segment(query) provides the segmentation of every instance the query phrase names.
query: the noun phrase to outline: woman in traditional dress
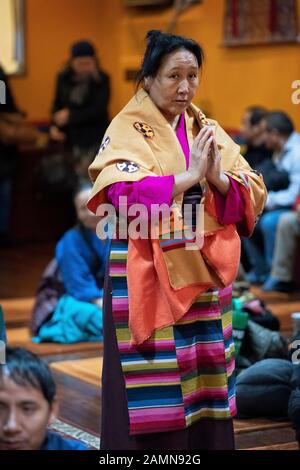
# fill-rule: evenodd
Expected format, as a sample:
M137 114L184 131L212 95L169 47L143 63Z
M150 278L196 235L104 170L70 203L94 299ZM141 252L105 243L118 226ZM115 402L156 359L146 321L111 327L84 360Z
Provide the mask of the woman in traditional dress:
M262 177L252 170L240 155L239 148L216 122L206 118L192 102L198 86L203 57L202 49L194 40L153 30L147 34L147 45L140 73L140 89L108 127L98 154L90 168L90 175L94 183L93 193L88 205L91 210L101 212L102 204L110 202L119 212L133 209L135 202L147 208L150 220L156 204L166 204L171 208L168 229L162 224L148 238L129 235L124 239L118 230L112 241L104 294L104 358L102 384L102 418L101 449L142 449L234 449L233 418L235 411L234 374L234 346L231 334L231 285L235 278L239 263L240 251L239 234L250 235L264 204L266 193ZM181 224L185 224L183 210L185 202L202 213L204 243L198 243L194 232L192 237L177 232Z

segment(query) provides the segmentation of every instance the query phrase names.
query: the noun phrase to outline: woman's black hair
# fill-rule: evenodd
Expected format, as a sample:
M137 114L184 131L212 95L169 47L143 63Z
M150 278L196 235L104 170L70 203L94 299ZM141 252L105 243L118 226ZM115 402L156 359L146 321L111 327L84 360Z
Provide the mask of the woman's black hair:
M4 376L8 376L10 380L11 380L18 385L23 386L29 385L40 391L50 406L53 402L56 392L56 386L48 365L37 356L25 349L21 348L14 348L6 347L6 364L0 365L0 382L2 381Z
M168 33L163 33L158 30L150 30L146 36L147 45L140 70L137 76L137 89L145 78L149 76L155 77L160 67L165 56L170 53L180 49L184 49L194 54L197 60L199 69L201 69L204 58L204 53L200 45L192 39Z

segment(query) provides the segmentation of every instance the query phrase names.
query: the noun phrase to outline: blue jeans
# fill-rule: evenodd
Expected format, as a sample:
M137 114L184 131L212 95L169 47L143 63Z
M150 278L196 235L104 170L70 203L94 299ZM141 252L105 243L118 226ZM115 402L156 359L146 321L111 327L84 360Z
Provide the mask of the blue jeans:
M243 239L242 244L253 270L258 276L268 274L271 270L276 238L276 231L280 216L290 209L287 208L283 209L279 209L264 213L256 226L253 234L250 239Z
M7 234L9 227L9 222L11 206L11 189L12 185L11 183L11 179L7 178L0 181L0 234L2 235Z

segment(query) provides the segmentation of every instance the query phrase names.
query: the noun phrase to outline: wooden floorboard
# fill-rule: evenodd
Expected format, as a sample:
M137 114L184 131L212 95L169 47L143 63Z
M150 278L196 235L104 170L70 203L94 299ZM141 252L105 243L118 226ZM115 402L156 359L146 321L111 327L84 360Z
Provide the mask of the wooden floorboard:
M20 328L7 328L7 335L8 345L12 347L23 347L40 356L59 355L69 354L83 352L81 353L89 352L93 352L94 356L98 354L102 354L103 346L102 342L86 342L71 344L47 343L35 343L31 341L30 333L28 327L24 327Z
M292 441L294 442L283 443L277 444L251 448L245 449L243 450L248 450L261 451L265 450L266 451L281 451L279 450L286 451L295 451L295 450L299 451L299 445L297 441Z
M60 404L59 418L67 421L85 431L100 434L101 406L101 389L78 379L71 377L59 372L53 371L54 378L56 382Z
M236 442L236 449L248 449L256 447L265 447L265 446L286 444L295 442L295 435L294 431L290 425L285 427L258 430L246 433L235 434Z
M74 352L68 353L70 352L64 352L64 354L53 354L42 356L44 361L48 363L49 364L56 362L68 361L89 358L94 358L96 354L98 354L99 353L92 350L90 351L84 351ZM102 351L100 349L100 355L102 355Z
M60 372L72 377L79 379L84 382L88 383L100 388L101 386L101 381L103 362L103 357L99 356L95 357L73 360L75 359L70 360L62 361L51 364L51 370Z
M7 328L12 327L28 326L31 318L31 315L34 303L34 297L27 297L23 298L4 299L0 299L0 304L3 310L4 314L5 323Z
M235 435L254 432L254 431L272 429L285 428L291 426L288 420L281 421L277 421L263 418L256 418L254 419L245 419L241 420L235 419L234 424Z

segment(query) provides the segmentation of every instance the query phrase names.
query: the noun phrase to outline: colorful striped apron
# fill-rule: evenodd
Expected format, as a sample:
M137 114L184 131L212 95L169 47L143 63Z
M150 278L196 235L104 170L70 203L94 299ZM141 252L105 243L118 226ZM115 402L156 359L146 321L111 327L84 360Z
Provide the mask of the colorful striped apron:
M114 239L112 241L109 265L109 273L112 283L112 308L122 369L126 387L131 435L170 431L183 429L203 418L224 419L231 418L235 413L234 345L232 337L231 306L231 288L209 290L198 297L183 318L173 326L167 327L155 332L147 341L137 347L130 344L127 278L126 268L128 248L127 241Z

